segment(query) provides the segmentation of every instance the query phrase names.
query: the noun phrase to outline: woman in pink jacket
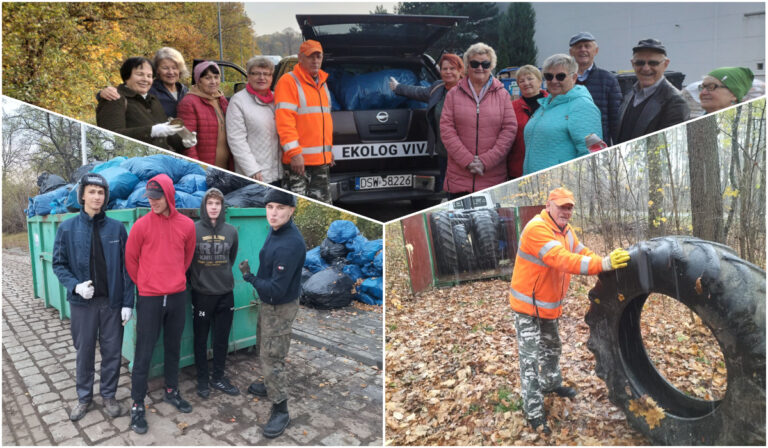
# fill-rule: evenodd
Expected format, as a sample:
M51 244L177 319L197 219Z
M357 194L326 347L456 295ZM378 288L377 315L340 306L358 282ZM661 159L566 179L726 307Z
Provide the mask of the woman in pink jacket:
M494 50L486 44L476 43L469 47L463 57L468 76L462 79L455 88L448 91L440 121L440 133L448 155L448 164L444 187L451 200L498 184L507 180L506 159L516 135L517 125L511 98L501 82L491 76L492 71L495 67L497 58Z
M191 131L197 133L197 144L184 150L184 155L221 168L233 170L234 162L227 141L225 116L228 104L227 100L219 88L221 71L218 65L211 61L205 61L198 64L194 69L194 79L195 83L180 102L177 109L178 118L182 119L186 128Z

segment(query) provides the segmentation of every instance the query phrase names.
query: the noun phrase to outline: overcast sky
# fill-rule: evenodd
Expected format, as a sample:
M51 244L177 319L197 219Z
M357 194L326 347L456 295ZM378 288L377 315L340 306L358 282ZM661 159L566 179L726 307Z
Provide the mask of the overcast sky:
M289 27L299 30L295 15L300 14L367 14L374 10L376 5L382 4L391 14L397 2L262 2L245 2L245 11L253 23L253 28L257 35L263 35L277 32Z

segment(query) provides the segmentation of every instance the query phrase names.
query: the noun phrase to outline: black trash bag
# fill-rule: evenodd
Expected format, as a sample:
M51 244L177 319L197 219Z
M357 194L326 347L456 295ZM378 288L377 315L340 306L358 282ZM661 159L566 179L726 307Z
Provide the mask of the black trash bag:
M70 183L76 183L86 174L90 172L97 166L104 162L98 161L94 161L84 165L83 165L76 169L74 173L70 176Z
M226 194L224 198L226 206L231 207L247 208L248 207L265 207L264 198L266 194L270 189L269 187L254 183ZM209 183L209 188L211 187Z
M304 287L303 286L309 278L311 278L314 274L313 272L306 268L302 268L301 281L302 288Z
M328 238L323 240L320 246L320 254L323 259L328 263L332 263L338 259L345 259L349 250L344 243L336 243Z
M68 183L61 177L57 175L44 172L39 176L37 180L37 184L40 188L39 190L39 194L45 194L54 191Z
M349 276L342 272L340 263L314 274L303 286L303 293L301 299L301 304L320 309L333 309L347 306L352 302L353 298L354 282Z
M251 181L234 175L223 170L210 168L206 171L206 183L208 188L218 188L225 196L234 191L250 185L255 184Z

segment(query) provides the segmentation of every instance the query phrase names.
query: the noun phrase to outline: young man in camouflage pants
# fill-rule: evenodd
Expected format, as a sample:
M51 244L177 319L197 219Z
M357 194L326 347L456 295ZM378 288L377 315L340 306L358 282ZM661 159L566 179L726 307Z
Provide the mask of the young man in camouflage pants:
M611 270L626 267L630 257L625 249L615 249L608 257L600 257L581 244L568 223L572 215L574 204L573 193L564 188L558 188L550 192L545 209L528 223L523 230L515 262L509 295L510 305L515 313L515 324L517 333L522 395L525 413L530 425L535 429L540 428L546 435L552 432L547 425L543 402L543 393L554 393L562 397L573 398L578 393L574 388L563 386L559 362L561 347L558 331L558 319L562 314L562 302L568 289L571 274L592 275Z
M263 430L265 437L274 438L282 434L290 421L287 406L287 378L285 372L285 359L290 348L291 328L298 311L299 303L301 271L305 261L306 249L303 237L291 219L295 210L296 200L293 195L277 190L271 190L265 197L267 218L271 230L259 254L259 267L256 275L251 274L247 259L239 264L244 280L252 284L256 290L261 302L259 316L260 345L259 352L264 382L253 382L248 389L248 393L267 398L273 403L270 418Z

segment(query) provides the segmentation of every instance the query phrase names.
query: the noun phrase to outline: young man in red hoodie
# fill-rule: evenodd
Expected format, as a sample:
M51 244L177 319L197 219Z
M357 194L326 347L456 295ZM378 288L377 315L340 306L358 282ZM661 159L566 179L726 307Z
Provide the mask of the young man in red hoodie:
M188 413L192 411L191 405L180 397L178 389L178 377L181 339L185 323L187 299L186 286L186 272L192 262L196 240L194 222L175 209L175 190L171 179L166 174L160 174L147 181L146 192L152 211L136 221L130 231L126 247L125 261L128 274L137 286L139 294L137 303L136 346L132 376L132 388L131 429L141 435L147 432L144 401L147 391L148 372L153 350L161 329L164 329L164 372L166 385L164 401L171 403L181 412Z

